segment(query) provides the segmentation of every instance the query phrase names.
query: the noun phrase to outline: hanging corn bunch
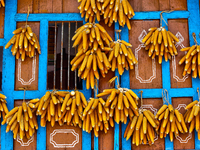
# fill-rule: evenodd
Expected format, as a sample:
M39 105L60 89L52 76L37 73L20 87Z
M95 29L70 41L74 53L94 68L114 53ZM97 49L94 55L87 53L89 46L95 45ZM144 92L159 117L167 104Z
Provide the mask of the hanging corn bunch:
M59 125L61 126L63 125L63 121L58 118L61 117L61 103L63 103L63 98L68 92L62 91L58 91L56 92L55 90L51 92L47 91L44 96L40 99L38 106L36 107L37 111L36 114L41 116L41 120L40 123L42 127L44 127L46 126L46 122L48 121L50 122L52 127L54 126L56 121L58 121Z
M78 29L72 39L73 40L75 40L73 47L77 46L78 44L78 52L74 58L71 62L72 67L71 69L73 72L76 68L80 68L78 70L78 76L85 80L87 80L86 85L87 89L89 89L91 85L91 88L94 89L94 82L95 76L98 80L99 79L99 75L98 70L98 67L103 77L105 77L105 75L111 67L111 64L110 64L106 55L105 52L110 50L112 48L106 47L103 46L105 45L109 46L110 41L112 41L112 39L101 25L93 23L87 23Z
M87 102L85 97L82 92L76 91L72 91L69 93L67 93L63 101L62 105L60 109L61 109L61 116L59 116L59 121L62 121L63 123L67 122L67 125L76 126L74 127L79 126L81 129L82 125L83 109L87 106Z
M36 51L40 54L41 54L39 42L35 33L33 33L31 27L27 25L25 28L19 28L14 31L13 32L14 35L6 45L5 48L5 49L9 48L13 43L11 50L13 56L16 56L16 59L19 59L21 54L21 56L22 61L26 60L25 59L25 55L26 56L31 58L34 57Z
M39 104L39 99L32 99L34 100L30 100L27 104L24 100L21 106L14 107L11 111L6 114L5 118L2 123L2 125L7 124L6 131L7 132L9 132L11 130L13 133L13 138L16 139L18 134L21 140L22 139L25 137L28 139L30 139L38 128L37 118L35 112L34 111L35 106Z
M104 16L105 22L105 24L108 24L108 26L111 26L115 20L116 23L118 21L120 26L124 27L125 23L130 31L131 27L131 25L129 19L130 19L135 15L134 11L132 7L128 1L129 0L103 0L104 4L103 2L102 8L102 12Z
M175 42L179 42L179 40L174 34L169 31L165 31L167 30L163 27L162 26L162 19L161 20L160 23L160 28L154 27L149 29L149 33L143 38L142 43L144 43L145 49L147 52L148 50L148 56L152 58L153 59L157 56L158 56L158 60L159 64L162 64L162 59L164 55L165 62L166 61L171 60L171 57L178 54L177 50L175 46ZM163 18L162 17L162 13L161 14L161 18Z
M109 46L110 42L112 39L106 31L100 24L96 23L86 23L86 24L82 26L75 31L75 35L72 37L72 41L74 41L73 47L76 47L78 44L78 51L82 51L85 52L89 49L92 49L97 50L97 49L100 45L100 47L103 51L105 45Z
M36 35L32 30L30 26L28 25L27 24L29 13L29 8L28 6L28 11L27 15L26 24L24 28L21 27L17 29L14 31L13 32L14 35L7 44L6 43L5 49L9 48L12 44L13 45L11 49L12 55L16 57L16 59L19 59L21 54L21 60L24 61L26 56L31 58L34 57L36 50L40 55L41 53L39 42Z
M200 106L200 102L196 100L192 102L185 107L185 108L187 111L184 115L184 119L186 124L187 122L190 126L189 127L189 133L192 133L194 129L195 128L198 133L198 138L200 141L200 132L199 127L200 129L199 120L199 116L200 116L199 112ZM199 88L197 89L198 95L199 97Z
M98 131L103 130L106 134L109 129L109 123L112 128L114 125L113 117L109 116L109 108L106 108L105 105L105 101L101 98L90 98L90 102L89 100L88 104L84 110L83 115L83 131L85 131L89 133L94 129L94 134L97 138L98 136Z
M129 116L131 116L131 117L135 115L138 116L138 106L137 108L138 101L138 97L132 90L125 88L121 88L118 82L118 88L116 89L107 89L103 90L103 92L98 94L97 97L101 97L104 96L109 95L107 99L105 104L105 108L109 108L110 110L109 114L111 118L114 114L114 120L119 124L120 121L125 124L126 124L128 115ZM108 82L111 83L117 78L117 82L118 80L117 75Z
M9 112L6 104L8 102L4 99L6 99L6 96L0 93L0 118L1 118L5 119L5 115Z
M0 7L5 7L5 4L4 0L0 0Z
M193 33L193 37L196 44L191 47L186 47L181 49L181 51L184 51L188 53L184 56L182 58L179 62L179 65L183 64L185 61L185 68L184 66L183 76L185 76L187 74L191 74L192 71L192 77L195 78L196 78L198 73L200 79L200 46L198 45L197 44L196 37L195 33Z
M112 71L115 71L116 68L118 68L118 71L120 75L122 75L124 71L124 69L129 70L129 68L132 69L134 69L134 67L133 65L138 63L138 62L133 53L130 47L132 47L132 45L131 44L119 39L116 41L112 42L110 46L112 49L109 53L108 58L109 62L110 62L112 67L111 68Z
M147 144L151 145L154 144L155 132L155 128L158 126L159 122L155 120L155 117L153 113L149 110L143 109L142 104L142 92L144 91L141 91L141 108L138 110L139 114L140 115L136 116L130 117L130 121L128 124L124 134L124 139L125 137L127 141L132 135L132 144L136 144L136 146L138 146L143 143L143 144Z
M167 102L168 104L169 105L164 105L160 108L155 117L159 122L159 126L156 128L156 132L160 135L160 139L161 138L168 136L166 135L169 134L170 140L172 142L174 138L174 134L176 138L178 135L179 137L179 133L187 133L187 129L186 125L184 121L183 115L176 109L175 110L171 104L169 104L168 98L168 94L167 90L164 91L164 95L163 100Z
M89 21L90 22L94 22L96 18L99 22L100 20L101 11L102 7L102 3L101 0L79 0L77 1L81 4L78 7L78 8L80 11L82 19L85 15L85 22Z

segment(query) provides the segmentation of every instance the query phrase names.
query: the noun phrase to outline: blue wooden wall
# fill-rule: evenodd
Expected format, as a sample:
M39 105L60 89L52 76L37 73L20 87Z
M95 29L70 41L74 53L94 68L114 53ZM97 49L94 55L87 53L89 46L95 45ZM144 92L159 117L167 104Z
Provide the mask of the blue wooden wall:
M34 91L26 91L26 99L32 99L36 97L41 97L45 94L46 90L47 80L47 68L48 36L48 21L83 21L79 13L64 13L60 14L58 13L56 14L30 14L28 20L29 21L36 21L40 22L40 42L42 54L39 57L39 75L38 90ZM19 99L23 99L23 91L14 91L15 79L15 59L12 55L9 49L5 50L4 48L3 53L2 92L7 96L8 105L8 109L11 110L14 106L14 100ZM194 45L192 34L194 32L199 35L200 31L199 0L187 0L187 11L174 11L170 13L163 13L163 17L166 23L168 19L175 19L184 18L188 19L190 45ZM200 79L192 79L192 88L171 88L170 77L170 63L163 61L162 66L162 70L166 74L162 73L162 87L168 90L169 94L169 98L170 104L173 97L193 97L193 100L197 99L198 97L196 90L200 83ZM0 40L0 46L4 46L9 40L12 36L12 31L16 29L16 22L26 21L26 14L21 14L17 13L17 0L6 0L5 14L4 33L4 38ZM12 132L6 133L6 127L4 124L1 128L1 150L9 149L13 149L13 137ZM160 19L160 11L154 11L150 12L136 12L132 20L147 20ZM137 89L138 90L132 89L137 94L140 90L144 91L143 98L161 98L162 89ZM42 150L46 149L46 128L40 127L37 133L37 137L43 137L41 138L37 138L37 148ZM91 135L83 131L82 138L82 149L87 150L91 149ZM120 150L119 143L119 125L115 123L114 142L114 150ZM121 86L123 87L130 88L129 71L125 71L121 78ZM122 28L121 37L122 40L129 41L129 33L127 27L121 28L117 22L115 25L115 29ZM122 149L127 150L131 149L131 141L126 141L122 136ZM173 142L170 142L168 137L165 140L165 149L174 149ZM84 82L82 91L85 95L87 99L91 96L91 90L86 90L85 81ZM200 149L200 142L197 138L197 134L195 132L195 149ZM94 149L97 150L98 148L98 138L94 138ZM122 125L122 133L125 131L126 125ZM116 71L115 75L119 76L118 71ZM199 41L199 36L197 37L197 41ZM117 38L115 34L115 39Z

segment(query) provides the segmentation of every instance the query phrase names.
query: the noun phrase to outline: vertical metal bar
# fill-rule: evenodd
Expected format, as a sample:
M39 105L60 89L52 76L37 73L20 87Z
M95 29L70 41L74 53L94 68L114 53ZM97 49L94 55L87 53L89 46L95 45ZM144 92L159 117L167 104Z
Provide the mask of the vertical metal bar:
M55 29L54 42L54 74L53 85L53 89L55 89L56 81L56 64L57 54L56 49L57 51L57 22L55 22Z
M64 22L62 22L61 33L61 60L60 73L60 90L62 90L62 86L63 76L63 38L64 26Z
M77 89L77 68L75 71L75 89ZM75 55L77 52L77 47L75 47ZM76 23L75 30L77 30L77 20Z
M70 40L71 42L70 38L70 34L71 26L70 21L68 24L68 70L67 68L68 72L68 81L67 86L68 84L67 88L69 91L70 81Z

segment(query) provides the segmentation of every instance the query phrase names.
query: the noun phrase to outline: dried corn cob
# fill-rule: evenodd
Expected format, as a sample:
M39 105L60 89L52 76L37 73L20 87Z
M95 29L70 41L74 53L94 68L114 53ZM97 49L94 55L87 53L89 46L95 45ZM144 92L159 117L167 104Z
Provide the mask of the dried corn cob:
M28 139L29 139L33 136L35 132L38 128L37 118L35 112L36 109L35 109L39 104L39 99L33 99L26 103L27 102L23 101L22 105L14 108L9 112L6 114L4 120L2 121L2 125L6 123L7 124L6 131L7 132L9 132L11 130L13 133L13 138L16 139L18 134L21 140L22 139L25 137Z
M182 75L185 76L187 74L191 74L192 72L192 77L195 78L196 78L198 75L200 79L200 51L199 53L200 49L200 46L198 45L194 45L191 47L186 47L181 49L181 51L187 51L187 54L183 56L181 60L179 61L179 65L183 64L185 61L185 65L184 70Z
M183 115L176 109L175 110L171 104L170 105L167 99L167 101L168 105L164 104L158 111L155 117L159 123L158 127L156 129L157 134L159 134L160 138L166 137L169 134L170 141L172 142L174 138L175 135L175 137L179 136L180 133L188 133L186 125L184 121Z
M162 64L162 59L164 55L165 62L166 61L171 60L171 57L178 54L177 50L174 43L179 41L179 39L169 31L166 31L166 29L162 27L158 28L154 27L149 29L149 33L143 38L142 42L144 43L145 49L148 53L149 57L150 57L153 59L157 56L158 56L158 60L159 64Z
M117 41L113 42L112 42L110 47L112 48L110 52L109 53L108 59L111 64L112 67L111 68L112 71L115 71L116 68L118 68L118 71L120 75L122 75L124 71L124 69L128 70L129 68L132 69L134 68L133 65L138 63L138 62L133 53L130 47L132 47L132 45L131 44L119 39Z
M129 19L130 19L135 15L134 11L132 7L128 1L129 0L103 0L102 10L101 11L104 16L105 22L105 24L108 24L108 26L111 26L115 20L116 23L118 21L120 26L124 27L125 23L130 31L131 27L131 25Z
M82 19L84 16L85 18L86 23L87 21L91 22L91 23L95 21L96 18L99 22L100 20L100 15L102 14L101 12L102 8L102 4L101 0L78 0L79 3L80 1L80 6L79 4L78 8L80 11Z
M87 23L78 29L72 39L73 40L75 40L73 47L74 45L74 47L78 45L78 52L74 58L71 62L72 67L71 70L73 71L78 68L78 76L85 80L87 80L86 85L87 89L92 88L94 88L94 82L95 76L98 80L99 79L99 75L98 71L98 67L103 77L105 77L105 75L111 67L111 66L106 55L103 51L107 52L112 48L106 47L103 46L105 45L109 46L110 42L111 41L112 41L111 37L107 34L106 30L100 25L99 24Z
M5 7L5 4L4 0L0 0L0 7Z
M133 117L134 115L138 116L138 106L137 108L138 101L138 97L132 90L125 88L121 88L118 84L118 88L116 89L107 89L103 90L103 92L98 94L97 97L101 97L104 96L109 95L107 99L105 104L105 108L109 108L110 110L110 114L109 112L110 117L114 116L114 120L119 124L119 122L126 124L127 120L128 115L129 116ZM113 77L109 82L113 82L116 78L117 77Z
M130 122L129 122L124 134L124 139L125 137L127 141L132 135L132 144L136 144L136 146L138 146L143 143L143 144L147 144L151 145L154 144L155 132L155 127L156 129L158 125L158 121L155 120L155 117L153 113L149 110L143 109L142 104L142 95L141 96L141 108L138 110L139 114L137 117L136 115L130 117ZM142 93L142 91L140 92Z
M97 138L98 136L98 132L104 130L104 131L106 134L109 129L109 123L112 128L114 125L113 117L109 116L109 108L106 108L105 105L105 101L101 98L90 98L90 102L89 100L88 104L84 110L83 115L83 131L85 131L89 133L94 129L94 134Z
M21 54L21 60L23 61L25 60L25 56L30 57L30 58L34 57L36 51L40 54L41 54L39 42L35 33L33 33L31 27L27 25L25 28L19 28L14 31L13 32L14 35L6 45L5 48L5 49L9 48L13 43L11 50L13 56L16 56L16 59L19 59Z

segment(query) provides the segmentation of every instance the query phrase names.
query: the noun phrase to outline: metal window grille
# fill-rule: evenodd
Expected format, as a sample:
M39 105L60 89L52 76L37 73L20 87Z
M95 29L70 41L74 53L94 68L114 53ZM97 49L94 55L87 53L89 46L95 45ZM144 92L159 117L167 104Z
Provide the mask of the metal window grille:
M64 90L81 89L82 87L82 83L80 78L78 78L77 73L77 69L75 72L71 71L71 67L70 62L74 57L76 53L77 49L72 47L73 43L71 40L77 28L84 24L81 22L76 22L78 21L74 22L51 22L49 23L48 48L48 58L47 79L47 89L57 89Z

